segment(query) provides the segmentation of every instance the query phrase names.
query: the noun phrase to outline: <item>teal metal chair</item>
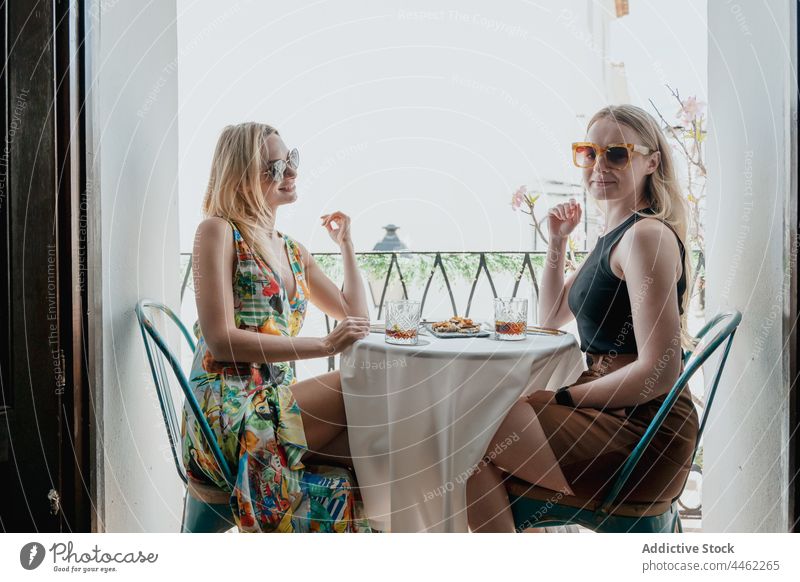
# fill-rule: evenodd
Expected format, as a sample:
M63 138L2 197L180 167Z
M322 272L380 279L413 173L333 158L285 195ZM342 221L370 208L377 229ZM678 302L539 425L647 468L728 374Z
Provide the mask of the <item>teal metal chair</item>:
M184 503L181 531L187 533L212 533L225 531L235 526L231 507L226 501L233 487L234 479L214 435L191 390L189 382L178 359L171 350L148 316L151 311L158 310L177 326L193 353L196 346L193 337L173 311L163 304L148 300L142 300L136 306L135 311L137 316L168 436L178 474L187 487ZM182 460L179 422L171 394L167 366L171 369L191 410L199 423L202 435L229 486L228 491L216 490L196 484L188 478Z
M706 324L697 335L702 348L684 355L684 370L672 388L640 441L631 453L603 498L598 500L588 500L564 495L554 491L534 486L513 477L508 478L506 485L517 532L528 528L576 524L598 532L634 532L638 533L681 532L682 528L677 506L677 500L649 503L628 503L618 498L651 441L691 377L717 349L724 345L722 354L716 365L699 428L696 447L703 433L717 389L737 328L741 321L741 314L737 310L719 314ZM717 331L706 340L706 336L712 329Z

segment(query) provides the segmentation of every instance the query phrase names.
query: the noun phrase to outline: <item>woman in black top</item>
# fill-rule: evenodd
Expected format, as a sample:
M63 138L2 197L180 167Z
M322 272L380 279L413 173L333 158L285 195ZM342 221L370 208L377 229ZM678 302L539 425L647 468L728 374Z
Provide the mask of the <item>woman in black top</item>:
M586 189L605 209L606 228L590 255L565 282L564 271L567 237L581 221L582 210L575 200L553 207L548 214L549 246L539 298L540 320L543 326L560 327L575 316L589 367L575 384L558 392L538 391L516 403L504 420L467 485L469 523L473 531L514 531L514 524L504 486L504 472L550 490L588 500L602 497L617 471L637 443L682 370L682 347L691 344L686 328L690 267L685 247L687 211L674 170L669 145L653 117L639 107L626 105L603 108L589 121L586 141L573 144L573 160L582 170ZM679 495L690 467L698 428L697 417L688 389L684 390L620 496L621 501L646 503L671 500Z

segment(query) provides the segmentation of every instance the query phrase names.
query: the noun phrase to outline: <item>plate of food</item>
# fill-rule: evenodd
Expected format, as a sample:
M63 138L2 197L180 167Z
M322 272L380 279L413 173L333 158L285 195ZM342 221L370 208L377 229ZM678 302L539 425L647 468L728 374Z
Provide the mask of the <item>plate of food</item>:
M490 333L482 328L480 324L468 318L456 316L448 320L426 323L425 328L436 337L441 338L489 337Z

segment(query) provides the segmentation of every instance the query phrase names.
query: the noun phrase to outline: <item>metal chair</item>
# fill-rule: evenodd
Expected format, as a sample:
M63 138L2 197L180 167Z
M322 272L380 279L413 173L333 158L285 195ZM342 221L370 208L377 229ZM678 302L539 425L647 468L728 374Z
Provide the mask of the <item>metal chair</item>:
M193 353L196 347L193 337L173 311L163 304L149 300L140 300L135 309L162 412L173 457L179 476L187 486L182 519L181 532L209 533L225 531L235 526L230 505L225 501L233 487L234 479L215 437L192 391L178 359L171 350L147 314L152 310L161 311L176 325ZM184 396L199 424L204 439L230 488L228 492L217 490L212 491L190 480L187 475L179 454L181 444L179 423L170 391L165 360L177 379Z
M635 532L639 533L682 532L676 500L650 503L626 503L617 499L647 448L690 378L717 349L724 344L724 349L715 370L700 424L695 451L703 433L729 351L742 316L738 310L719 314L706 324L696 336L702 340L713 328L719 328L700 350L686 354L684 370L672 388L639 442L627 459L604 498L595 500L579 499L542 488L512 477L507 480L506 485L517 532L532 527L573 524L578 524L597 532Z

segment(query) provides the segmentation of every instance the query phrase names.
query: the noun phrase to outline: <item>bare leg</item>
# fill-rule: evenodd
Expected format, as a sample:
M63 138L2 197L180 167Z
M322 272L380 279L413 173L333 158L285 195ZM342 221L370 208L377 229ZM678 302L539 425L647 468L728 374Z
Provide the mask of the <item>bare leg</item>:
M291 386L291 390L300 409L309 451L311 454L320 452L346 429L346 418L339 372L335 371L299 382Z
M343 430L331 441L325 446L314 452L308 451L305 456L304 461L311 463L323 464L330 463L353 467L352 460L350 455L349 442L347 431Z
M495 465L528 482L555 491L561 491L568 495L574 495L561 469L532 406L521 399L511 409L490 443L487 454Z
M480 533L501 532L513 532L515 528L512 514L509 506L509 502L502 479L502 472L491 463L481 462L477 471L470 476L466 486L468 524L472 532Z
M534 410L526 401L520 399L511 409L488 446L486 456L492 461L470 477L467 483L468 517L470 528L474 531L514 531L513 519L510 510L508 497L502 482L500 468L530 483L570 495L574 494L562 472Z

